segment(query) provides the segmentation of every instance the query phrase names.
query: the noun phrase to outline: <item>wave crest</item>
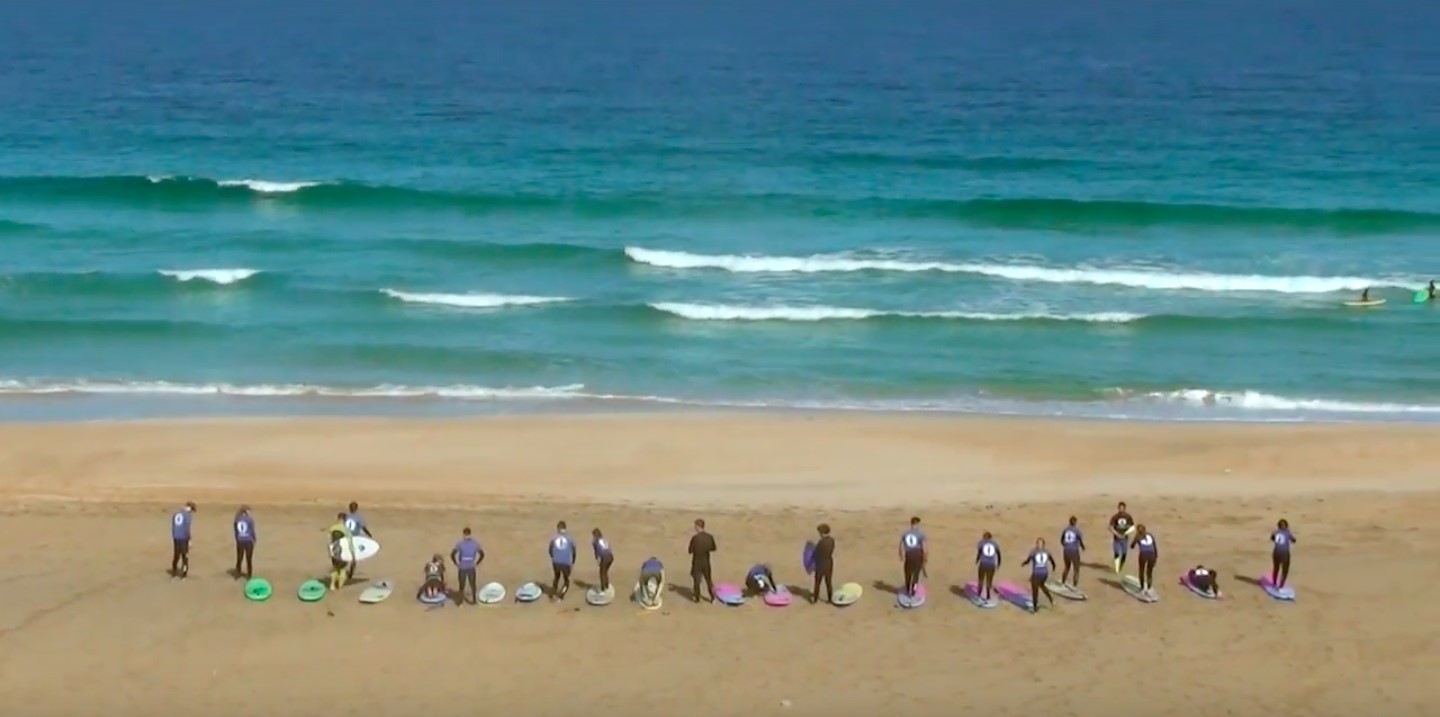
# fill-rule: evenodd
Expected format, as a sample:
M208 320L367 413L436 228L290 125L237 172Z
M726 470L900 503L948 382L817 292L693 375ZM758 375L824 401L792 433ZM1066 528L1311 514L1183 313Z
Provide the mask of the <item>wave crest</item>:
M813 322L839 320L862 320L880 318L936 319L1007 322L1012 321L1044 321L1069 322L1125 323L1144 319L1145 315L1117 312L1080 314L1026 313L1009 314L951 311L914 312L823 306L743 306L661 302L649 305L654 309L684 319L708 321L780 321Z
M510 306L533 306L572 301L567 297L555 297L520 295L509 295L482 293L453 294L449 293L416 293L387 289L380 290L385 295L406 303L422 304L460 308L484 309L499 308Z
M157 270L159 274L169 277L181 282L202 281L220 285L230 285L244 281L261 273L261 270L245 268L222 268L218 269L170 270Z

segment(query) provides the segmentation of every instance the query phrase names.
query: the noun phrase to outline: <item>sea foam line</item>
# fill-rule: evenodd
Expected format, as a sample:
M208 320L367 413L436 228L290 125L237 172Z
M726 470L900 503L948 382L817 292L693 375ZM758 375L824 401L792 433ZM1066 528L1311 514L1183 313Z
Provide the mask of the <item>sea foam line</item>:
M1214 391L1206 389L1184 389L1170 392L1153 392L1146 394L1147 398L1200 406L1237 408L1245 410L1279 412L1372 413L1403 414L1440 414L1440 405L1357 402L1318 398L1291 398L1255 391Z
M92 381L82 380L64 382L0 380L0 394L48 395L63 394L93 394L256 397L261 398L293 397L358 398L442 398L471 400L490 399L538 399L582 397L583 384L559 386L507 387L492 387L469 385L431 386L381 385L353 388L305 384L200 384L159 381Z
M1009 314L953 311L888 311L873 309L820 306L746 306L662 302L649 305L659 311L685 319L708 321L781 321L814 322L836 320L861 320L884 317L984 321L1035 321L1125 323L1143 319L1146 315L1118 312L1079 314L1055 314L1042 312Z
M158 270L158 273L182 282L205 281L221 285L228 285L240 282L260 274L261 270L245 268L222 268L218 269L168 270Z
M1352 277L1233 275L1192 272L1169 272L1085 267L1059 268L1019 264L963 263L822 255L799 257L748 255L704 255L673 251L626 247L626 256L637 263L671 269L716 269L739 273L817 273L869 271L966 273L1022 282L1115 285L1157 290L1189 290L1219 292L1265 292L1303 294L1321 294L1381 287L1413 288L1423 283L1415 279Z
M447 293L414 293L395 290L386 288L380 291L387 296L408 303L465 308L485 309L512 306L530 306L572 301L567 297L556 297L478 293L455 294Z

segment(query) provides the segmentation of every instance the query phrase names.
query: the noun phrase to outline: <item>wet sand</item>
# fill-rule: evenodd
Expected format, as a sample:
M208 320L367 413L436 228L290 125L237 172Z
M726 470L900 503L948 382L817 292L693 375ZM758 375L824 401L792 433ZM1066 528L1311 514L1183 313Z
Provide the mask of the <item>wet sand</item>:
M1428 680L1440 663L1440 612L1423 588L1437 582L1440 429L1421 426L1190 425L847 415L649 415L421 420L245 420L0 426L0 570L11 591L0 604L0 702L33 715L194 713L207 715L564 713L861 714L881 712L1098 715L1118 710L1281 715L1421 714L1429 705ZM628 588L643 558L656 554L683 591L690 521L705 517L719 543L717 578L738 583L750 563L771 561L781 582L806 586L797 554L818 521L830 522L838 542L837 580L863 583L866 597L854 607L724 608L669 595L662 611L585 607L579 588L564 603L427 610L410 599L429 553L448 552L463 526L473 527L489 553L481 580L548 580L545 540L561 518L580 536L600 525L616 546L615 582ZM988 528L1006 548L1005 579L1022 580L1019 562L1036 535L1055 541L1067 515L1078 515L1091 545L1089 561L1107 563L1104 522L1121 498L1161 541L1160 603L1144 606L1106 583L1106 571L1088 568L1082 579L1091 599L1031 616L1007 605L981 612L948 590L972 578L974 542ZM326 569L322 529L348 500L359 500L384 548L360 573L398 581L397 595L379 606L358 605L359 583L315 606L294 600L296 585ZM886 590L900 579L894 544L910 515L921 515L932 542L931 603L918 611L899 612ZM233 578L229 518L240 501L253 505L258 526L257 573L274 581L278 596L265 604L247 603ZM1277 604L1245 581L1268 567L1267 535L1278 517L1289 518L1299 538L1292 581L1301 596L1295 604ZM190 579L169 579L168 515L186 499L199 503ZM1194 598L1174 582L1197 561L1219 568L1227 597L1217 603ZM575 576L593 582L596 566L586 551Z

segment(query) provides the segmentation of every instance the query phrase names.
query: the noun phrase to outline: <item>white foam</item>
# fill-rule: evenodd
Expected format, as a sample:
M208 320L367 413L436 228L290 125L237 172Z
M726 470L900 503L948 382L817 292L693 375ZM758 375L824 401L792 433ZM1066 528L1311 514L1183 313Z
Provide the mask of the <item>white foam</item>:
M440 398L473 400L496 399L546 399L582 397L583 384L552 387L490 387L469 385L427 386L382 385L350 388L304 384L196 384L159 381L91 381L53 382L0 380L0 394L52 395L57 394L112 394L188 396L279 397L371 398Z
M228 285L243 281L261 273L260 270L244 268L224 268L220 269L172 270L159 270L158 273L182 282L199 281L206 281L221 285Z
M485 309L512 306L528 306L571 301L566 297L554 297L479 293L471 294L427 293L412 293L382 288L381 293L404 302L442 306Z
M1376 414L1440 414L1440 405L1356 402L1316 398L1290 398L1254 391L1227 392L1204 389L1185 389L1171 392L1159 392L1147 394L1150 398L1201 406L1238 408L1246 410L1280 412L1314 412Z
M842 255L815 255L804 257L744 255L705 255L627 247L624 252L632 261L658 267L680 269L717 269L740 273L811 273L868 271L968 273L1022 282L1115 285L1156 290L1189 290L1219 292L1268 292L1302 294L1320 294L1380 287L1414 288L1424 282L1411 278L1240 275L1087 267L1059 268L1022 264L966 263L854 257Z
M244 187L258 193L269 194L289 193L310 187L319 186L321 182L308 181L290 182L282 182L254 179L236 179L234 180L221 180L216 183L222 187Z
M714 321L784 321L813 322L833 320L861 320L880 317L893 317L988 321L1064 321L1110 323L1124 323L1142 319L1145 315L1116 312L1081 314L1022 313L1010 314L953 311L913 312L822 306L742 306L661 302L649 305L655 309L684 319Z

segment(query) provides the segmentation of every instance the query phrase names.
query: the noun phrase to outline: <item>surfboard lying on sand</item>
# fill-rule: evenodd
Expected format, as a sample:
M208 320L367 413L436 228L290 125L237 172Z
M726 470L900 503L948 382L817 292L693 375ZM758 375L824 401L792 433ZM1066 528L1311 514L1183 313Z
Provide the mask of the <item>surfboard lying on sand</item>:
M1149 593L1142 592L1140 588L1140 582L1137 576L1131 575L1126 575L1122 577L1122 585L1126 593L1145 604L1158 602L1159 598L1158 592L1152 589Z
M792 601L792 595L789 589L784 586L777 586L776 591L768 592L762 597L762 602L766 605L772 607L785 607L790 605Z
M652 579L643 584L636 582L632 595L635 601L643 608L649 610L659 609L663 604L663 590L659 580Z
M977 582L972 581L965 584L962 591L967 599L976 607L984 609L992 609L998 606L999 601L993 598L993 591L991 599L987 600L983 597L981 587Z
M393 586L391 582L387 580L379 580L366 587L359 596L358 601L363 604L376 604L384 601L393 593Z
M476 597L478 603L490 605L497 604L505 599L507 592L505 587L500 582L490 582L480 588Z
M1277 587L1268 574L1258 579L1262 589L1272 598L1279 601L1292 602L1296 600L1296 592L1292 586Z
M594 606L605 606L611 604L615 596L614 586L610 585L607 589L602 591L598 586L593 586L587 589L585 597L587 604Z
M746 602L743 592L739 586L727 583L722 583L714 586L714 591L716 600L724 605L733 607L742 605Z
M908 609L913 609L918 608L924 605L927 599L927 590L924 584L922 583L916 585L913 596L902 589L896 592L896 605L901 608Z
M1085 601L1089 597L1080 589L1067 583L1055 581L1049 581L1045 584L1050 590L1054 594L1065 599L1075 601Z
M271 597L273 590L271 583L263 578L252 578L245 583L244 590L244 594L247 599L256 602L262 602L267 600Z
M858 583L851 582L843 584L836 589L831 600L832 605L839 607L846 607L854 604L859 601L862 596L864 591L862 586Z
M448 596L442 591L431 595L427 595L423 591L417 595L417 600L423 604L431 606L441 606L448 600Z
M1179 576L1179 583L1194 594L1202 598L1210 600L1220 599L1221 595L1217 593L1212 593L1202 590L1196 586L1190 581L1188 573Z
M297 594L298 599L304 602L316 602L324 598L328 591L327 586L318 580L311 579L302 583L298 589Z
M1033 611L1035 605L1028 590L1014 583L1006 581L996 583L994 587L996 594L1009 603L1025 611Z
M543 594L542 588L537 584L533 582L527 582L516 589L515 594L515 601L523 603L530 603L539 599Z

